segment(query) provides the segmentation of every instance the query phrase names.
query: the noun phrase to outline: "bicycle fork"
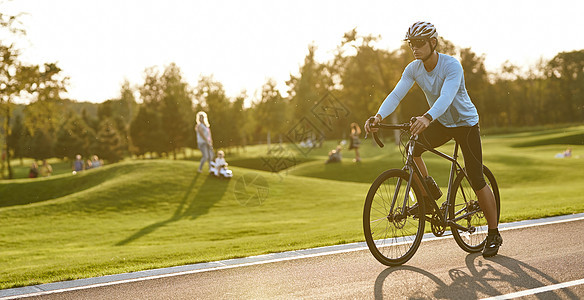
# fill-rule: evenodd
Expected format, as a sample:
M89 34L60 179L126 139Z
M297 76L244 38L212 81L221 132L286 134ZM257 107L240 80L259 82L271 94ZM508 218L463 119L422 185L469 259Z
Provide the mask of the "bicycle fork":
M398 216L404 218L410 213L407 204L410 196L413 198L411 191L412 186L411 185L413 178L413 174L412 170L410 170L404 197L402 206L401 207L401 212L398 214L394 214L390 213L390 215L394 220ZM400 189L403 182L403 178L399 178L396 184L396 186L392 201L390 207L390 212L393 212L398 199ZM414 145L413 143L409 143L408 146L407 165L412 162L413 149Z

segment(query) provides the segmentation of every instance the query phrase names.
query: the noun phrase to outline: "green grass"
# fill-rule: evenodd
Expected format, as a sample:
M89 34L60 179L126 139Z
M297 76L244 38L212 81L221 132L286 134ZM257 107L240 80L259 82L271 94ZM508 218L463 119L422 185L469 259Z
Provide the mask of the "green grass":
M221 180L194 172L198 166L197 156L187 160L145 160L127 161L72 175L68 162L52 161L56 175L45 178L0 181L0 288L6 288L232 258L364 240L361 225L362 204L370 184L382 170L402 167L402 159L398 148L389 144L381 150L366 140L361 147L362 163L351 163L354 153L345 150L343 163L324 165L328 152L337 142L331 141L305 155L293 146L286 145L284 153L268 155L266 145L249 147L244 151L231 153L227 158L236 176L230 180ZM584 126L558 131L523 133L487 137L483 139L485 163L494 173L500 185L503 222L582 212L581 189L582 176L584 145L572 145L574 158L556 160L555 155L569 146L552 144L520 147L514 145L542 140L550 140L584 133ZM240 181L243 175L265 178L269 193L260 204L255 197L246 206L242 205ZM425 159L432 175L441 187L445 187L449 165L445 160L426 154ZM266 172L266 161L274 162L279 158L288 158L289 168L276 173ZM15 173L25 174L29 164L15 165ZM447 144L440 149L450 153L453 144ZM244 191L251 196L256 190L248 186Z

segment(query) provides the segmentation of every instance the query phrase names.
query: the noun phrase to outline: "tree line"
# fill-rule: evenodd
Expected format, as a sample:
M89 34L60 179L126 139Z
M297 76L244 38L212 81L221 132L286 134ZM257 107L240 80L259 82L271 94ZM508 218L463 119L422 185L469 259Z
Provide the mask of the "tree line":
M375 113L383 100L398 81L405 66L412 61L411 50L405 45L394 51L377 47L380 36L362 35L353 29L343 36L332 59L322 62L315 60L317 45L309 45L307 54L297 74L290 75L285 96L276 87L276 81L268 79L257 96L250 96L244 91L234 98L228 97L222 85L211 76L204 76L193 86L184 79L179 66L173 63L163 67L149 67L144 72L144 82L140 84L122 82L119 97L99 103L92 113L90 104L78 111L79 103L72 99L60 98L68 84L57 64L26 65L19 61L19 52L12 46L0 46L0 108L2 124L0 135L3 152L2 176L12 178L10 159L28 157L39 159L53 157L73 159L76 154L87 156L95 154L112 163L130 155L175 156L184 149L197 146L194 129L196 111L207 111L212 130L215 148L230 148L271 141L284 141L297 122L315 114L315 108L324 97L331 96L344 108L345 114L332 119L326 126L315 122L329 140L347 137L350 123L356 122L362 125L367 118ZM525 126L582 122L584 118L584 50L560 53L548 61L542 61L525 71L507 62L497 72L487 73L484 64L485 55L478 55L469 48L456 47L451 41L440 38L437 51L458 57L464 69L467 90L478 109L482 128ZM422 91L415 85L402 102L395 113L390 116L391 122L406 122L412 116L421 114L429 109ZM24 106L14 104L16 97L27 97L31 102ZM17 32L11 23L0 14L4 27Z

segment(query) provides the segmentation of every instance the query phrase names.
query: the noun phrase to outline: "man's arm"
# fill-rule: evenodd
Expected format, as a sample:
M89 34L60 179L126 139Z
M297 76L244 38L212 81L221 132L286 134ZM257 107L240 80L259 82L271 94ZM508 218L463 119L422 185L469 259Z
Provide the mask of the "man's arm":
M406 68L402 74L400 80L390 94L386 98L381 105L378 111L374 117L373 122L367 120L364 127L367 133L372 131L372 127L371 129L370 126L375 125L380 122L386 117L395 111L398 105L408 92L411 88L415 82L412 70L409 64ZM377 131L377 129L373 129L373 131Z
M408 92L411 88L415 82L411 67L409 64L404 71L400 80L396 85L392 92L389 94L383 102L378 111L377 114L381 116L381 120L385 118L389 115L394 112L398 105Z
M462 81L463 75L463 71L462 67L460 63L456 62L457 63L450 63L446 68L446 76L439 97L427 113L434 119L436 119L446 112L448 108L452 103L460 87Z

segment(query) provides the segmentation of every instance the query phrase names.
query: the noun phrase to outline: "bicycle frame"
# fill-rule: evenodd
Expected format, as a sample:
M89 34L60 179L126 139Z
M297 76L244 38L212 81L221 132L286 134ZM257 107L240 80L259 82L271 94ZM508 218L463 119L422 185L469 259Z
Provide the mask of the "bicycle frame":
M420 182L427 195L431 195L430 189L422 178L424 178L415 162L413 160L413 150L415 145L423 148L423 149L447 160L451 162L451 167L449 176L448 187L446 198L446 207L443 214L440 214L440 209L435 201L430 201L438 217L441 224L445 226L453 226L458 229L464 231L470 231L473 229L464 227L456 223L456 221L465 218L475 212L468 212L454 219L448 219L449 209L452 204L450 201L452 192L452 185L457 175L462 172L468 181L468 175L458 162L458 155L459 145L456 140L452 157L433 148L428 147L424 144L418 141L418 135L412 135L406 145L406 161L405 166L401 169L408 171L409 177L402 207L402 214L406 214L405 210L406 204L410 195L412 181L414 180L414 174L418 176ZM401 178L397 183L397 187L391 205L392 212L397 201L397 193L402 183ZM389 129L404 129L405 124L400 126L383 126ZM374 137L379 146L383 147L383 143L379 139L375 132Z

